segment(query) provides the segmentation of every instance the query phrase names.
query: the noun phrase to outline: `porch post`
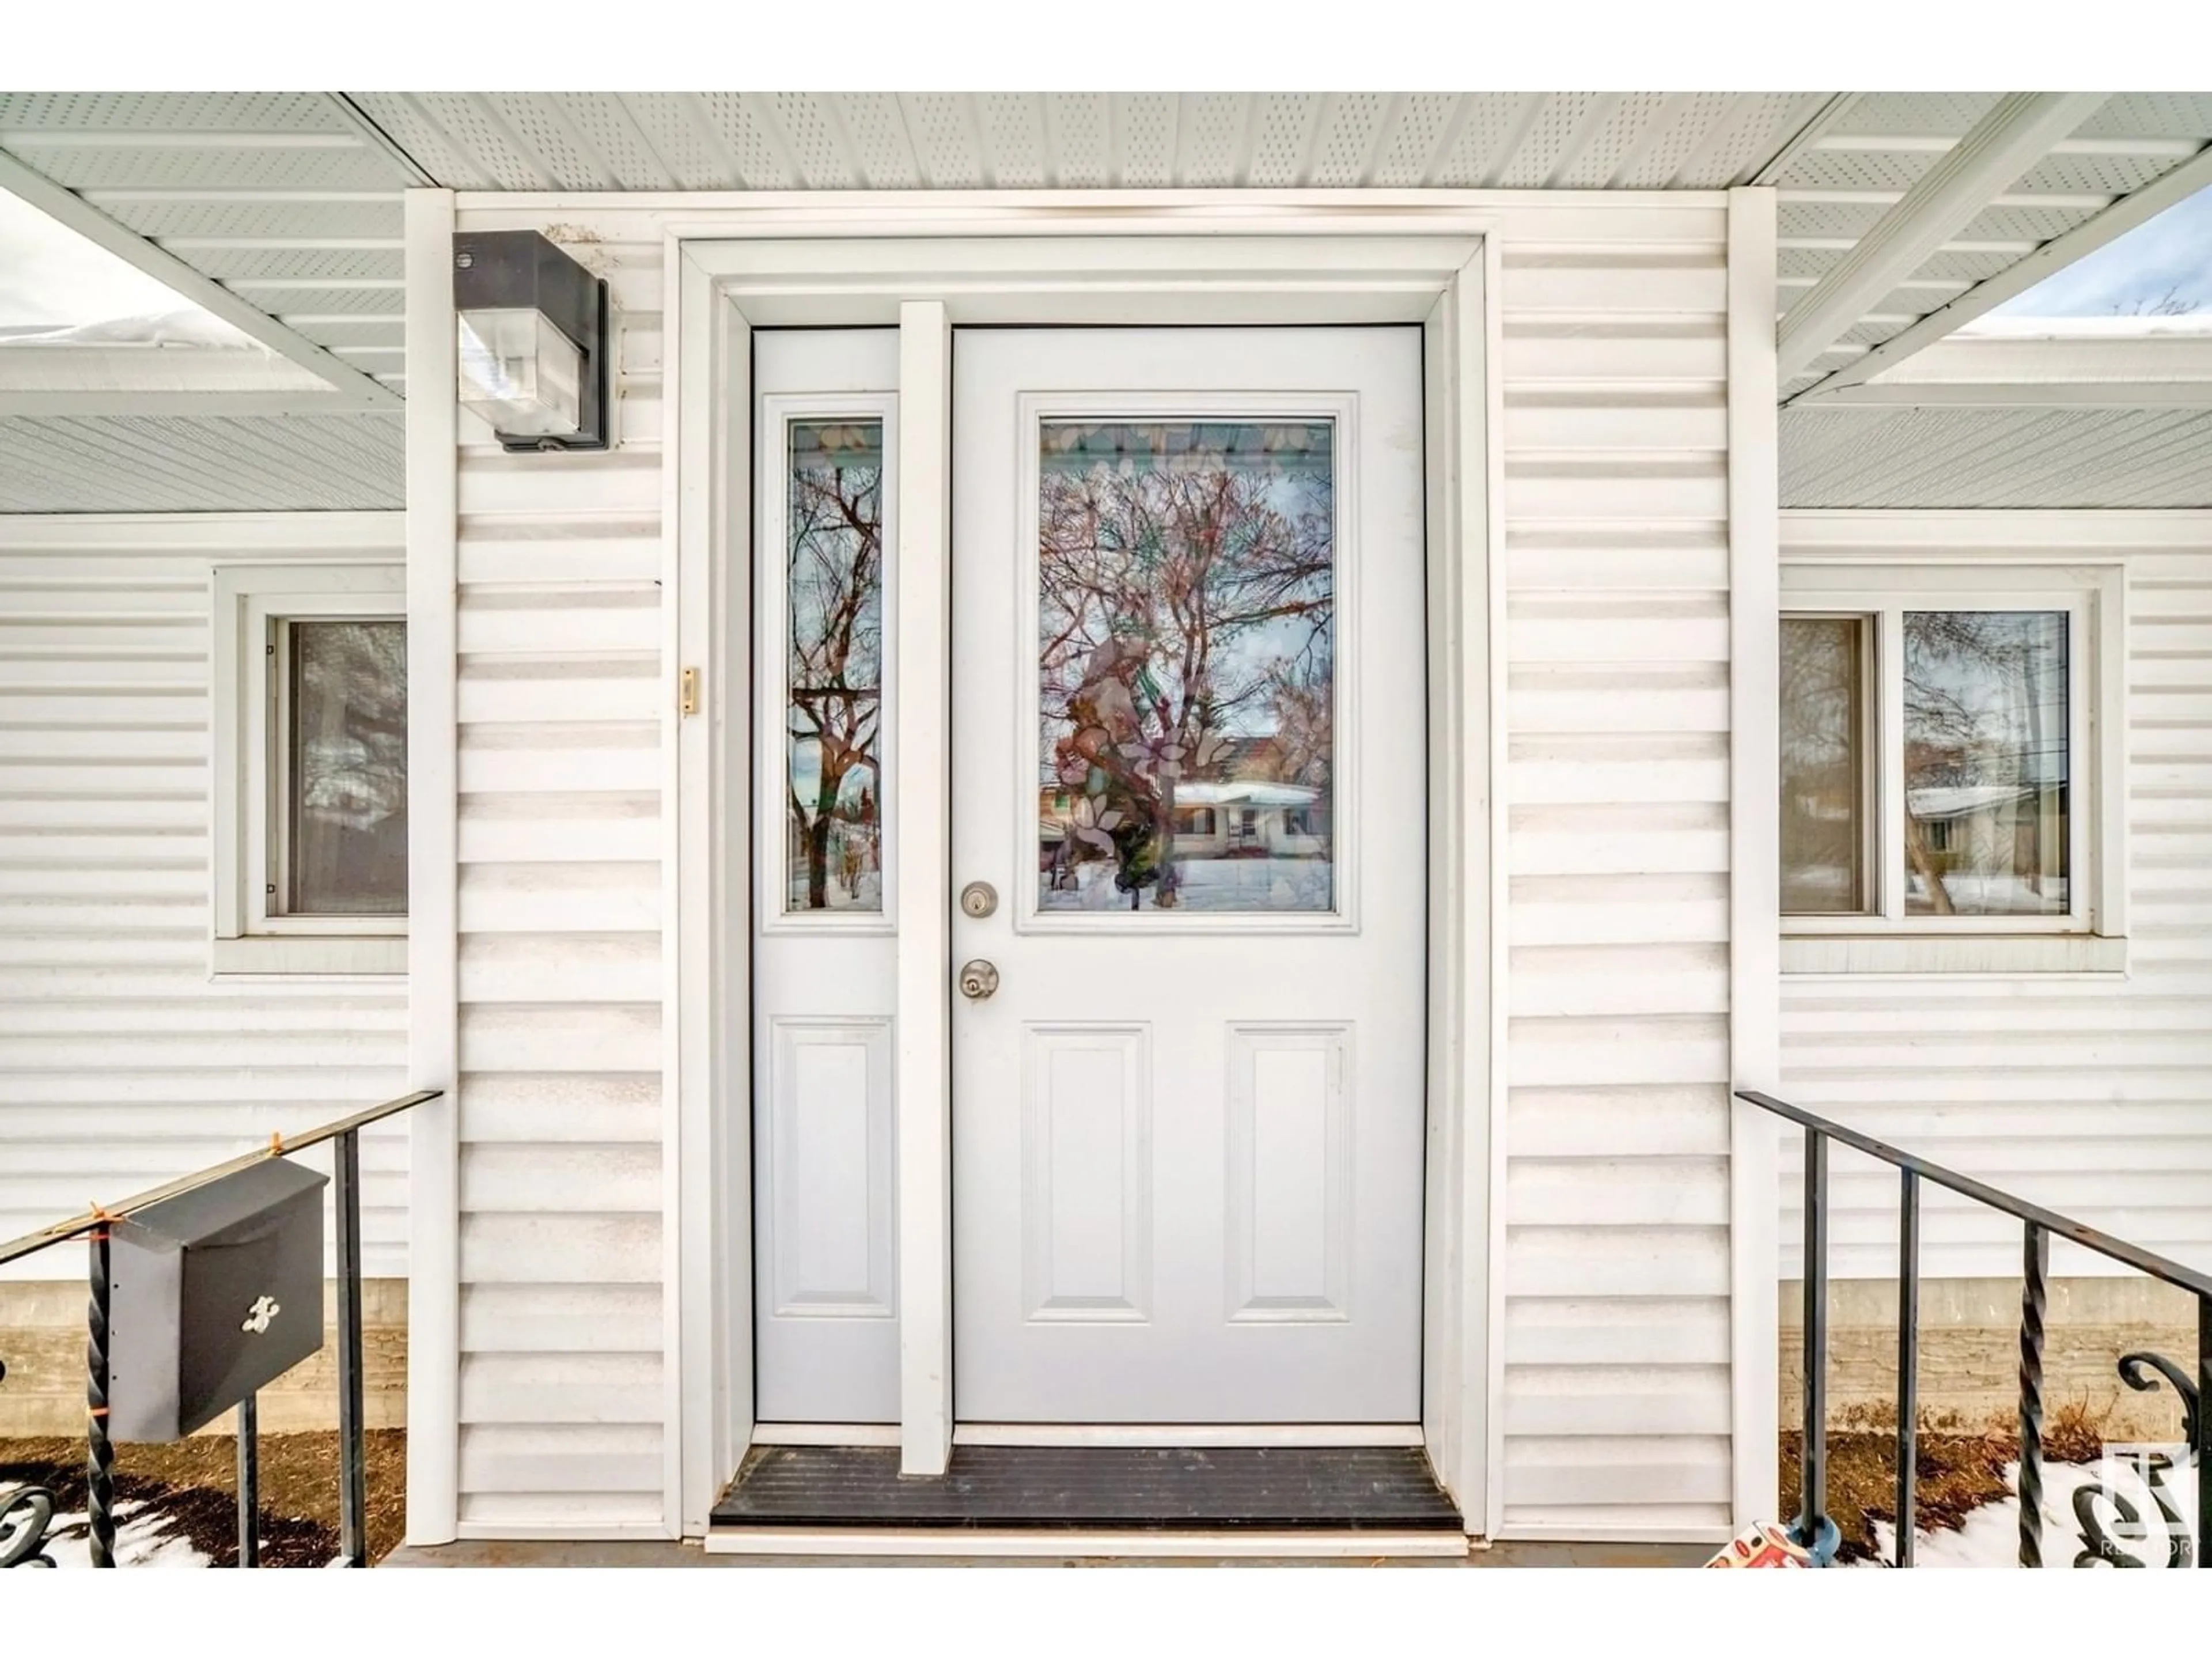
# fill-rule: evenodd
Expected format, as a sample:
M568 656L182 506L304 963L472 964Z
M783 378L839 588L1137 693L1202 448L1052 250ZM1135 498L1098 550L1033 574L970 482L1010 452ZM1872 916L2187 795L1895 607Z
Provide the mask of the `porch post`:
M410 1115L410 1243L406 1540L415 1545L451 1542L458 1532L460 1360L458 927L458 406L454 392L458 349L453 303L453 192L428 189L407 191L404 204L408 384L417 392L406 404L406 514L409 688L409 1084L446 1091Z
M1772 188L1737 188L1729 191L1728 464L1730 730L1729 1070L1733 1089L1778 1087L1780 1082L1779 850L1773 823L1779 778L1778 358L1773 320L1778 289L1778 198ZM1730 1100L1729 1182L1732 1478L1731 1508L1738 1527L1771 1516L1778 1487L1778 1222L1777 1125L1757 1109Z

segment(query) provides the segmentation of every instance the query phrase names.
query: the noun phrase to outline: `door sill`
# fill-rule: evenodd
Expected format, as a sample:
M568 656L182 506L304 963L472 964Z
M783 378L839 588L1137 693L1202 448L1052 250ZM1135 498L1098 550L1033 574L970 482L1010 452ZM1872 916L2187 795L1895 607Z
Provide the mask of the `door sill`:
M744 1528L717 1526L702 1540L705 1553L727 1555L1036 1559L1316 1559L1464 1558L1470 1552L1468 1540L1457 1531L1305 1530L1256 1532L1241 1529L1204 1532L938 1528L896 1529Z
M975 1446L1210 1448L1215 1447L1419 1448L1425 1444L1419 1424L1344 1425L1273 1425L1234 1424L1162 1425L991 1423L956 1424L953 1444Z
M1462 1537L1463 1519L1420 1449L1400 1447L1261 1447L997 1446L956 1445L943 1476L905 1476L895 1446L755 1446L710 1513L710 1536L723 1533L819 1534L915 1534L938 1537L940 1553L961 1553L969 1539L1001 1534L1142 1537L1156 1546L1166 1538L1357 1534L1369 1538L1416 1533Z

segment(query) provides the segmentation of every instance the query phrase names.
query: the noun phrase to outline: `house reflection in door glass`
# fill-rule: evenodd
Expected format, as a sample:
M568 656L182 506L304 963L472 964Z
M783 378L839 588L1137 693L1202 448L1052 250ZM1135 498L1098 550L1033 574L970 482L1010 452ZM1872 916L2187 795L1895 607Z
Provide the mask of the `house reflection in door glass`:
M1905 910L1907 916L2064 915L2069 906L2067 830L2069 797L2067 615L2063 611L1905 611L1903 621Z
M1334 908L1333 794L1334 567L1334 423L1327 421L1046 422L1041 426L1039 908L1048 911L1326 912Z
M879 765L883 666L882 424L877 420L795 422L789 428L786 912L882 910L882 777Z

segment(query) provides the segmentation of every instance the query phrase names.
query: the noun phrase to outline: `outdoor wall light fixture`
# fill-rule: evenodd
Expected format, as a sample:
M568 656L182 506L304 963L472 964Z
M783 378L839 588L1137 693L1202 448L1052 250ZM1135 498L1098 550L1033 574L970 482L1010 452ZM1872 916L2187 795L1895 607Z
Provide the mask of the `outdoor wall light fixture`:
M606 450L610 443L609 361L612 340L607 285L539 233L525 230L459 234L454 239L454 301L458 316L458 386L460 405L485 419L507 451Z

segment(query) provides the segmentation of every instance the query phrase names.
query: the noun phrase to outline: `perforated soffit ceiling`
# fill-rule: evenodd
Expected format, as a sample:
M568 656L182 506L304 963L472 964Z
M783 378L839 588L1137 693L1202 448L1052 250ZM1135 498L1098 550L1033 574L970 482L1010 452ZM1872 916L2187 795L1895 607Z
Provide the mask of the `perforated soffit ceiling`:
M416 182L471 190L1486 186L1563 188L1712 188L1755 180L1779 186L1783 307L1802 299L2000 99L2001 94L1650 93L1451 94L299 94L0 93L0 149L361 370L398 389L404 368L400 191ZM2136 94L2113 95L1896 284L1783 391L1790 396L2198 153L2212 140L2212 94ZM240 505L326 505L337 465L349 498L398 493L399 471L380 439L240 471ZM172 441L183 423L84 420L46 439L66 451L87 489L137 441ZM0 510L30 510L40 491L0 459Z

